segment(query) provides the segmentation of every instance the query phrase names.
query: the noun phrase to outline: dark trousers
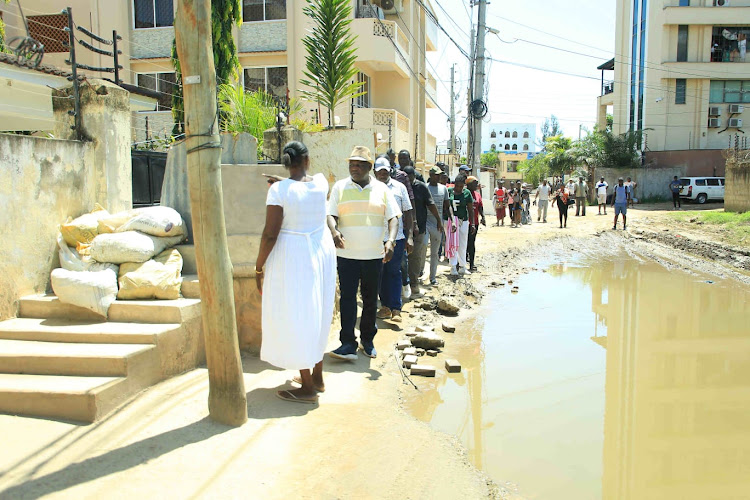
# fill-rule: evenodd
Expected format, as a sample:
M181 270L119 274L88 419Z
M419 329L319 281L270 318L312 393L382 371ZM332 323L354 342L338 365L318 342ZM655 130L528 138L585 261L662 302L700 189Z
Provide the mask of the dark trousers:
M402 307L401 292L402 294L402 278L403 272L402 263L405 258L405 239L396 240L393 257L390 261L382 266L382 269L379 288L381 305L388 308L400 311Z
M467 255L467 259L470 268L474 268L475 255L476 251L475 250L475 244L478 230L473 233L473 235L470 229L468 236Z
M357 292L361 290L363 306L360 322L360 341L372 341L377 332L376 319L377 301L381 270L383 266L382 259L366 260L357 260L337 257L340 293L340 309L341 321L340 340L343 345L357 346L357 342L354 331L357 318Z
M681 202L679 193L673 193L675 192L672 193L673 203L675 208L681 208Z
M558 206L560 221L560 225L563 226L563 224L567 225L568 211L568 205L558 202Z

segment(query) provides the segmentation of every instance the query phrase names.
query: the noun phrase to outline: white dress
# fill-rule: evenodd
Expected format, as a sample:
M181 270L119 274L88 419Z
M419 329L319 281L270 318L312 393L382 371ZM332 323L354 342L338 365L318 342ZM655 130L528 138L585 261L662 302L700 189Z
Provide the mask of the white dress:
M288 179L275 183L269 188L266 204L283 207L283 221L279 236L266 264L262 300L262 336L261 359L281 368L293 370L310 369L323 358L333 317L336 283L336 253L334 243L326 222L326 200L328 192L328 182L323 174L316 174L311 182L301 182Z

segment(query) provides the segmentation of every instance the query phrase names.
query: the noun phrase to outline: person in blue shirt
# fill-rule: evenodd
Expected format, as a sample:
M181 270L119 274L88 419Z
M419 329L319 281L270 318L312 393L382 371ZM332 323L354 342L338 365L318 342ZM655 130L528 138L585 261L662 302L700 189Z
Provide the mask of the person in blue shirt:
M614 189L612 206L613 206L615 212L613 230L616 230L619 214L622 214L623 218L623 230L627 230L627 220L626 218L628 201L631 199L630 188L624 185L624 179L620 177L617 184Z
M681 184L676 175L673 180L669 185L672 194L674 209L681 208L680 198L680 194Z

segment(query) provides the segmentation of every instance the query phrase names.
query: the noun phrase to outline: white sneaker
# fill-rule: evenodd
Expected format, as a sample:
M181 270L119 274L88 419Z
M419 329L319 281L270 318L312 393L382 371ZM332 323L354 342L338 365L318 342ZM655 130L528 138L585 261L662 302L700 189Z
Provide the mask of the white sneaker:
M411 296L411 288L409 284L402 286L402 297L405 299L409 299Z
M452 265L450 274L453 276L457 276L458 274L458 272L455 266L453 266Z
M462 274L469 275L473 274L468 269L464 268L462 268L463 273Z

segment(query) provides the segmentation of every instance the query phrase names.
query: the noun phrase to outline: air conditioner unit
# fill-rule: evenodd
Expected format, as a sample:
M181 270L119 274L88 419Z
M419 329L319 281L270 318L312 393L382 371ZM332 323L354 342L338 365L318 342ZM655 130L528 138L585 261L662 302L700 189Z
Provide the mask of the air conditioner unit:
M739 128L743 126L742 119L734 118L728 120L728 127L733 128Z
M730 104L729 107L729 113L732 114L742 113L744 110L744 106L736 104Z
M709 116L713 117L720 116L721 116L721 107L719 106L710 106L709 109Z
M713 6L718 7L725 7L730 5L730 0L713 0Z
M378 3L383 10L385 14L395 14L404 12L403 5L403 0L374 0L374 3Z
M718 118L710 118L708 122L708 128L719 128L721 125L721 120Z

